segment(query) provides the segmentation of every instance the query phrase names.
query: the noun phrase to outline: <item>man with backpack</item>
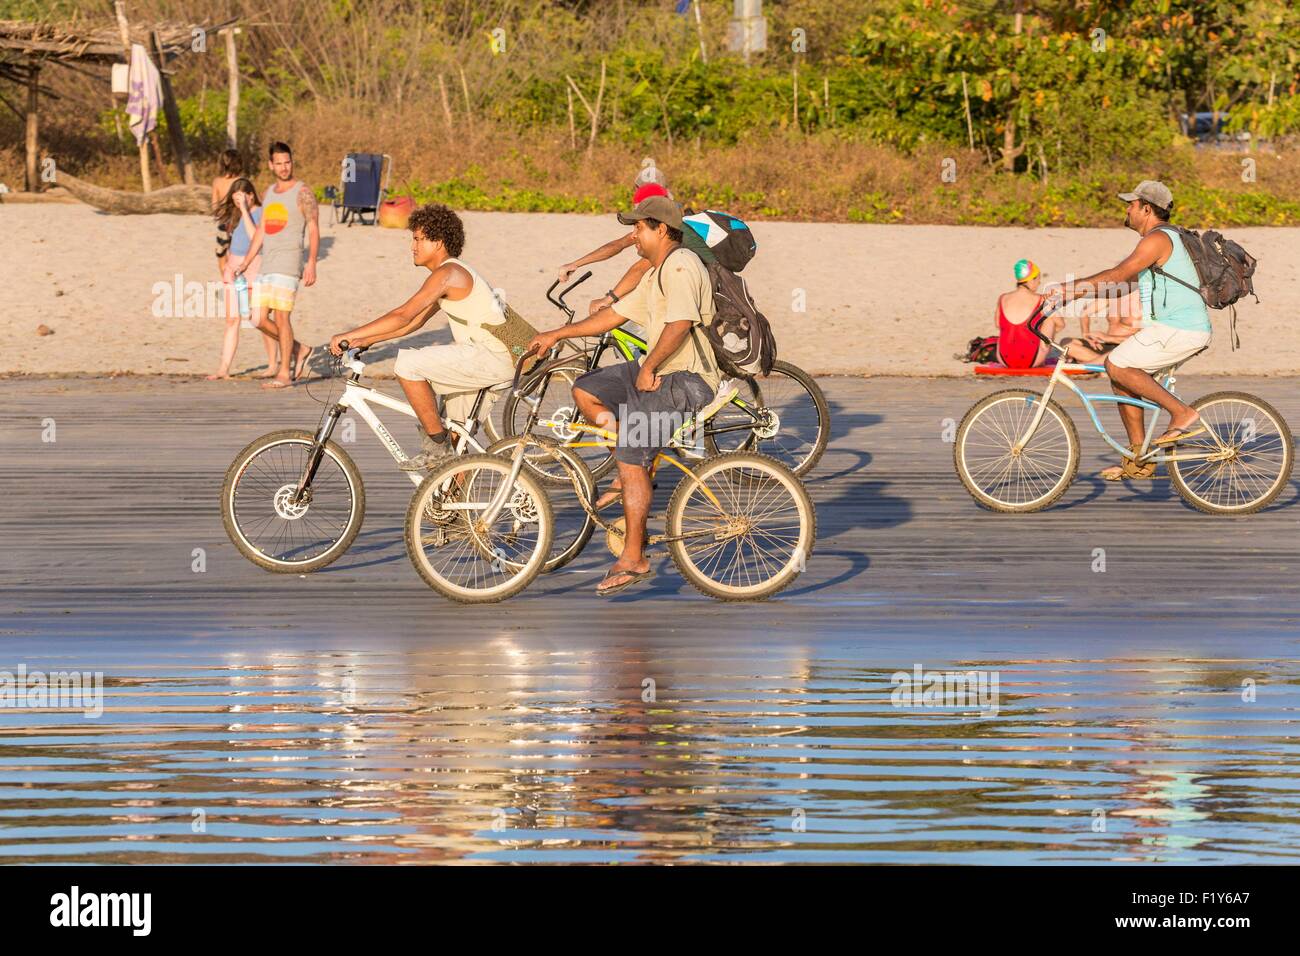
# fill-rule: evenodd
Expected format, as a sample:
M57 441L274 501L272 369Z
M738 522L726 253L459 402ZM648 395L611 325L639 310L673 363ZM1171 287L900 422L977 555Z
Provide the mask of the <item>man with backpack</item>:
M1158 405L1170 415L1169 427L1154 443L1168 446L1206 431L1197 412L1158 384L1152 373L1189 359L1210 345L1212 329L1196 266L1179 230L1169 224L1173 201L1172 192L1161 182L1144 181L1132 192L1118 196L1127 203L1125 225L1142 237L1133 252L1118 265L1050 293L1046 305L1049 311L1075 299L1093 297L1112 287L1127 289L1136 278L1142 309L1142 328L1122 342L1104 358L1114 391L1121 396L1142 398ZM1119 404L1119 412L1134 453L1140 450L1144 439L1143 410L1135 405ZM1155 477L1155 462L1139 465L1130 457L1122 465L1105 469L1100 475L1107 480Z
M574 399L585 420L620 435L613 453L618 465L618 482L595 502L598 510L621 499L626 520L623 552L597 588L597 594L609 595L654 576L644 553L647 519L652 496L650 470L661 447L674 430L665 421L682 421L694 411L703 419L737 395L737 385L722 378L713 350L702 332L716 313L709 274L697 255L682 246L682 211L678 204L665 196L651 196L617 217L622 224L635 226L635 247L650 267L632 291L588 318L535 336L529 348L544 353L562 339L601 335L630 319L645 327L648 352L642 360L601 368L579 377L574 385Z

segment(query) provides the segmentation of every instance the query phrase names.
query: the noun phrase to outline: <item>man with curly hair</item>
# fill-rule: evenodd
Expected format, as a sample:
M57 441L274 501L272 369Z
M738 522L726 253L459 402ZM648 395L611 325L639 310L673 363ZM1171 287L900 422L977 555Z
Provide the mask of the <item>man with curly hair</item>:
M444 204L428 204L412 212L409 221L413 262L431 273L417 292L403 304L368 323L330 338L330 352L341 354L340 342L346 340L350 347L364 347L417 332L439 308L448 316L454 342L398 351L394 372L421 425L422 450L399 467L406 471L428 470L455 452L438 409L438 398L444 399L444 415L460 423L468 417L478 390L510 380L514 366L510 348L498 337L506 323L507 313L486 280L458 258L464 246L464 227L458 215ZM480 414L486 414L489 403L485 402Z

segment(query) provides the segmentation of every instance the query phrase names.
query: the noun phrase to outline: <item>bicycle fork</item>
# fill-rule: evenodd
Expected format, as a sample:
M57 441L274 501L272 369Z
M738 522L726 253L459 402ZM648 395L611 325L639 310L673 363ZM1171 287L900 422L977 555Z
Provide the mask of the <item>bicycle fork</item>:
M292 504L297 505L302 503L309 493L310 486L324 454L325 447L345 408L343 404L335 404L324 416L313 442L312 448L299 480L292 499Z

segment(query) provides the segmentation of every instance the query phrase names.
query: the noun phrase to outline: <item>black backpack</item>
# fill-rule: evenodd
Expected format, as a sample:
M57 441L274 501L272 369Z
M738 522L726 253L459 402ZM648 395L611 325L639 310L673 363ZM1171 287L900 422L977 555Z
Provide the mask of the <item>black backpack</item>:
M1253 277L1258 261L1237 243L1212 230L1201 233L1178 226L1166 224L1158 228L1173 231L1180 237L1197 273L1199 288L1167 272L1155 264L1150 267L1153 274L1160 274L1198 293L1209 309L1220 310L1229 307L1231 316L1231 342L1234 350L1240 345L1236 330L1235 302L1249 294L1259 301L1253 286ZM1155 311L1153 290L1152 313Z
M683 215L683 245L697 254L707 266L715 260L734 273L740 273L753 257L757 247L752 231L744 221L730 214L715 210L705 210L699 213L688 210Z
M726 375L747 378L769 374L776 359L776 343L768 320L757 308L744 280L715 259L706 264L713 292L715 314L711 322L702 326L702 331L709 344L720 369ZM657 280L662 293L662 267Z

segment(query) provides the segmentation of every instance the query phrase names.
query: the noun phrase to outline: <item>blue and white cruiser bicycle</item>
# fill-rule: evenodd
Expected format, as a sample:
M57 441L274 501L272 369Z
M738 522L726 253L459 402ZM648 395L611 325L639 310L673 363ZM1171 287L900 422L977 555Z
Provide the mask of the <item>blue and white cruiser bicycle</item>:
M1235 391L1216 392L1191 402L1207 431L1172 445L1155 445L1160 406L1137 398L1083 392L1068 376L1075 371L1105 372L1104 366L1066 362L1065 348L1041 334L1045 313L1029 328L1061 356L1042 394L1028 389L1005 389L984 397L967 412L956 431L954 465L961 482L980 505L997 512L1022 513L1043 510L1061 498L1077 474L1080 452L1077 428L1053 395L1061 387L1077 395L1102 440L1135 465L1164 464L1175 490L1192 507L1210 514L1242 515L1259 511L1275 499L1286 485L1292 471L1294 452L1291 432L1285 420L1270 404L1252 395ZM1136 456L1107 433L1094 406L1098 401L1125 404L1153 413ZM1186 360L1156 372L1156 381L1173 393L1176 371Z

